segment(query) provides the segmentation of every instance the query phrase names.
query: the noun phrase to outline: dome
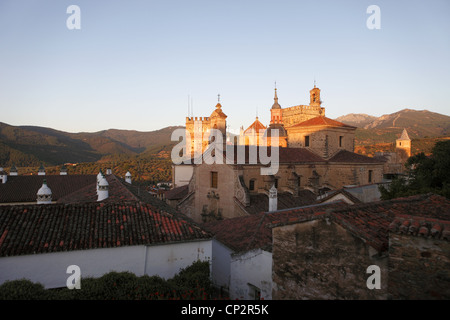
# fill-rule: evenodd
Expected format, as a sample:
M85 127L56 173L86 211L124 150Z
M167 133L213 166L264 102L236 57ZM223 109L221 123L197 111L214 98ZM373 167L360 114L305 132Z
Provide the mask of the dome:
M266 130L264 134L264 137L271 137L272 135L271 129L277 129L278 131L278 137L287 137L287 133L283 125L278 123L274 123L276 124L270 124L268 128Z

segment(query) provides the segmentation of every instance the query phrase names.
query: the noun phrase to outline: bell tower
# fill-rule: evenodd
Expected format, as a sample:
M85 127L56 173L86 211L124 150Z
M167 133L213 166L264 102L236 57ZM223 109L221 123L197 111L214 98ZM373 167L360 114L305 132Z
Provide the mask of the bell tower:
M314 88L311 90L310 91L310 106L320 107L322 102L320 98L320 89L316 87L316 84L314 84Z

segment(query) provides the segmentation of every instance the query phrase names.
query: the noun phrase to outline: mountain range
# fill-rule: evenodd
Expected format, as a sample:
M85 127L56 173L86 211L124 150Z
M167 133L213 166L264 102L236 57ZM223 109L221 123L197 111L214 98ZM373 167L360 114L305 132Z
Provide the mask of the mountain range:
M379 143L393 143L400 136L403 129L406 129L410 138L413 139L448 136L450 135L450 116L448 116L426 110L418 110L404 109L394 113L376 117L365 114L350 114L336 118L337 121L357 127L355 135L355 145L369 145Z
M184 127L167 127L159 130L146 132L112 129L91 133L71 133L38 126L13 126L0 122L0 166L7 166L13 163L19 166L36 166L42 162L48 165L58 165L65 163L94 162L111 155L120 155L131 156L139 154L157 154L162 151L170 151L175 143L170 140L173 130Z
M49 128L34 126L13 126L0 122L0 166L10 166L13 162L18 166L35 166L42 162L48 165L59 165L64 163L94 162L113 155L120 155L124 158L140 155L155 155L163 152L168 153L177 142L173 142L170 138L173 131L183 126L173 126L154 131L143 132L139 131L111 129L92 133L70 133ZM425 110L420 111L405 109L394 113L377 117L364 114L350 114L336 118L337 121L357 127L355 135L356 145L370 145L380 143L392 143L399 137L403 129L406 128L411 139L442 136L450 136L450 117Z

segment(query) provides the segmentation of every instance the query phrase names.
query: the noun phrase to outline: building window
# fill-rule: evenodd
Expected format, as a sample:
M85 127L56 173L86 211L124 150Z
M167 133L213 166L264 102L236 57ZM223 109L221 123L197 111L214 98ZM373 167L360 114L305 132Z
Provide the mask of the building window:
M300 187L301 185L301 178L299 175L297 178L297 186Z
M339 147L342 147L343 142L342 144L343 140L343 136L339 136Z
M251 191L255 190L255 179L253 179L249 181L249 190Z
M368 170L368 182L371 183L373 178L373 170Z
M218 173L216 172L211 172L211 188L217 188L218 186Z
M305 136L305 147L309 147L310 145L310 137L309 136Z
M274 181L275 187L276 188L278 189L278 180L280 179L276 178L275 179Z

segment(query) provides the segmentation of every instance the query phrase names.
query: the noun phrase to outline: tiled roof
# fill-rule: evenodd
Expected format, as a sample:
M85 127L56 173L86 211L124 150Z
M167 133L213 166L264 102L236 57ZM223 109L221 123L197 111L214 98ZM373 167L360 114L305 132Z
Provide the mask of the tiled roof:
M321 126L342 127L356 129L356 127L351 126L332 119L328 118L324 116L317 116L317 117L310 119L294 125L289 128L299 127L320 126Z
M387 251L389 244L389 232L401 232L407 234L446 240L450 240L450 200L444 197L432 194L427 194L385 201L381 201L365 204L347 205L343 201L278 211L270 213L263 213L203 224L206 228L216 235L217 239L236 252L245 251L260 248L271 251L272 239L271 227L303 222L315 219L328 218L342 226L351 233L365 241L379 252Z
M8 176L7 182L4 184L0 184L0 203L29 202L35 202L37 191L41 188L44 179L46 179L48 187L52 190L52 200L55 201L87 186L96 183L96 175L31 175L29 176Z
M333 211L329 216L352 233L367 241L369 244L380 252L387 250L389 238L389 232L396 231L395 227L396 221L400 222L404 219L434 222L442 227L442 231L448 230L448 224L450 221L450 200L444 197L432 194L426 194L396 199L349 206L343 209Z
M0 256L12 256L29 254L54 252L137 245L151 245L207 239L211 237L209 233L180 216L155 210L153 206L140 202L122 202L102 203L93 202L78 204L21 205L0 206Z
M410 140L409 136L406 130L407 129L403 129L402 133L399 139L396 140Z
M329 162L351 163L375 164L381 164L385 162L381 159L369 157L352 152L345 150L341 150L334 155L334 156L329 159Z
M278 192L277 197L277 204L278 210L300 207L316 203L316 195L312 192L308 190L300 190L299 194L296 198L291 194L287 192ZM269 199L267 195L263 194L250 194L250 205L244 209L250 214L255 214L268 211Z
M271 252L272 244L272 232L271 227L275 224L285 223L295 221L305 221L326 213L330 209L345 206L344 202L337 202L325 204L315 205L298 208L294 208L268 213L263 212L249 216L233 218L220 221L209 222L201 225L215 235L216 239L220 241L231 249L237 252L241 252L261 248Z
M255 155L256 163L260 163L260 156L259 158L260 151L263 155L267 155L269 158L272 154L272 149L277 149L279 154L279 163L296 163L325 162L325 160L319 156L305 148L293 148L283 147L277 148L254 146L246 146L241 145L237 146L227 146L226 154L224 150L224 154L229 159L236 163L241 160L237 155L242 153L244 155L245 164L251 164L252 156ZM233 153L234 158L229 157ZM231 150L232 147L235 150Z
M355 204L358 203L362 203L362 201L349 192L344 189L338 189L340 190L330 191L330 193L325 197L320 199L318 202L322 203L331 199L340 194L341 194L351 201Z
M255 133L259 133L261 129L262 130L265 130L266 128L258 119L257 117L256 120L243 132L246 133L251 133L253 129Z
M184 185L184 186L177 187L165 192L165 198L169 200L179 200L185 197L188 193L188 185Z
M128 190L120 180L114 175L106 175L105 177L109 185L108 190L108 198L102 201L110 202L113 201L138 201L138 199L132 192ZM90 202L94 202L98 200L97 190L96 179L93 183L65 196L58 199L57 202L62 203L73 203Z
M140 187L137 185L126 183L122 178L115 177L120 181L124 187L130 191L140 201L144 202L150 205L154 208L166 212L174 214L180 214L176 209L169 205L165 202L152 195L142 187Z

